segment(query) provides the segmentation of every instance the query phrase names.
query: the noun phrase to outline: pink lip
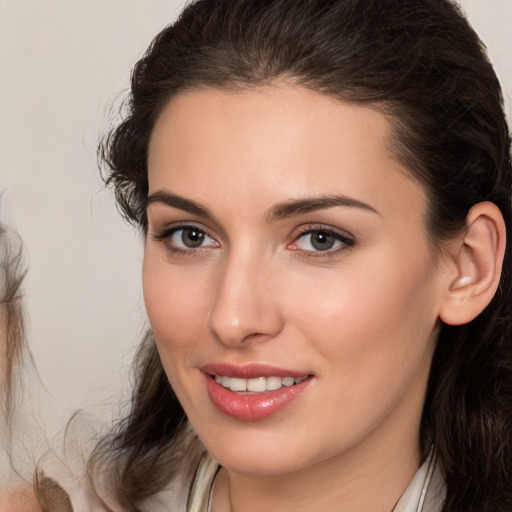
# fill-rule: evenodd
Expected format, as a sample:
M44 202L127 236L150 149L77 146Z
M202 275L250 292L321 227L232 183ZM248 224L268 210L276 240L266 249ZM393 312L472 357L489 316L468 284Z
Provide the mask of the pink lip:
M253 365L238 367L226 364L212 364L202 368L204 375L208 394L211 401L216 408L225 415L241 421L258 421L274 415L289 405L307 389L312 380L311 376L302 382L289 387L283 387L279 389L256 394L240 394L225 388L214 380L213 375L222 375L239 378L250 378L276 376L282 377L291 376L297 378L305 375L305 373L299 373L274 367L258 365Z
M299 378L310 373L306 371L296 371L273 366L257 364L243 365L235 365L227 363L212 363L204 366L200 369L205 373L211 375L222 375L237 378L242 378L247 379L261 377L269 377L273 376L282 377L290 376L295 378Z

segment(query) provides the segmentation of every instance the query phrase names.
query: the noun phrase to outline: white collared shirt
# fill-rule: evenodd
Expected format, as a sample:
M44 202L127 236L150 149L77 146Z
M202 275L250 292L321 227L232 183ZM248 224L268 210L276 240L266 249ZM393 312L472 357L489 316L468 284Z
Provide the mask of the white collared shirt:
M417 471L394 508L392 512L440 512L444 501L445 489L440 469L435 463L432 452ZM220 466L206 453L201 460L189 496L187 507L187 512L208 512L211 489L216 475Z

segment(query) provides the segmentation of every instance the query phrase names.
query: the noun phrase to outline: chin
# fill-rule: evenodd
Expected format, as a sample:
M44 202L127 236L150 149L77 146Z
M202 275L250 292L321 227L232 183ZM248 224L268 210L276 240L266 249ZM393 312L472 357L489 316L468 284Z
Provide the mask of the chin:
M213 458L222 466L231 472L248 475L266 477L277 476L291 473L309 466L315 462L313 457L308 456L305 449L307 445L300 440L291 438L287 435L258 431L250 433L246 430L238 435L234 434L225 435L220 438L214 438L210 436L203 443Z

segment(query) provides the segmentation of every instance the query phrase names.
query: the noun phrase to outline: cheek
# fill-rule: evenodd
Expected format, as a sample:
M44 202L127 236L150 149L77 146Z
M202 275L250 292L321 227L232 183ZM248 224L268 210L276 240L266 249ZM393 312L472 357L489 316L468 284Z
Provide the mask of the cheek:
M430 261L424 252L420 254L400 255L390 252L380 251L379 257L367 260L356 268L350 265L338 274L316 284L306 295L290 294L290 300L298 301L288 309L299 312L294 322L305 332L323 359L333 361L332 371L337 373L333 378L344 380L344 386L356 381L392 380L397 373L396 369L401 365L413 370L430 350L430 345L437 322L438 308L435 285L429 273Z
M403 422L410 421L413 410L420 414L433 351L435 344L437 319L435 291L422 269L398 266L386 265L386 273L376 266L363 272L347 272L339 279L331 279L306 297L292 308L303 315L295 317L295 324L308 341L311 356L320 370L319 378L330 391L320 396L316 407L325 417L325 424L342 439L356 442L362 432L369 432L401 404L406 404Z
M199 319L205 318L208 313L207 281L205 276L198 275L197 271L193 272L185 267L177 267L169 264L149 251L145 255L143 267L143 284L144 298L148 317L160 351L162 354L162 349L181 350L191 346L191 342L200 340L201 323Z
M147 250L144 258L143 271L143 290L146 309L162 364L173 389L184 408L188 411L193 410L194 402L191 398L202 394L198 381L190 381L190 371L197 366L197 349L202 346L207 334L204 328L209 309L204 276L198 276L197 272L192 272L184 267L174 266Z

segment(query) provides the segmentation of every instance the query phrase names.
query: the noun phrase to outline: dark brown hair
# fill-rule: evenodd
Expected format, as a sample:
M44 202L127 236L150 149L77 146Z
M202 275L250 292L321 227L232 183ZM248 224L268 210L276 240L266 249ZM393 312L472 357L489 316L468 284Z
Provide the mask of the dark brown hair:
M2 421L3 429L7 429L3 436L5 440L9 439L13 422L13 415L15 411L15 398L21 391L20 374L24 358L30 357L25 341L22 305L21 285L26 271L23 261L20 240L16 234L0 224L0 417Z
M397 156L426 190L429 198L428 229L433 241L439 245L464 227L469 208L482 200L496 203L505 218L508 241L500 286L492 302L480 316L467 325L455 327L443 325L433 361L421 427L421 437L424 453L433 445L445 477L447 492L444 512L501 512L512 509L512 389L511 184L510 138L504 114L501 88L480 40L456 5L448 0L199 0L188 5L177 22L162 30L134 69L125 118L105 139L99 151L108 185L113 185L120 210L125 217L146 231L147 161L149 140L155 121L166 104L180 92L202 87L239 90L285 81L346 101L373 106L389 115L394 127L393 144ZM162 488L171 474L167 468L183 465L173 448L184 431L185 416L166 378L150 335L139 352L132 408L117 430L101 447L108 447L118 496L124 508L138 512L144 499Z

